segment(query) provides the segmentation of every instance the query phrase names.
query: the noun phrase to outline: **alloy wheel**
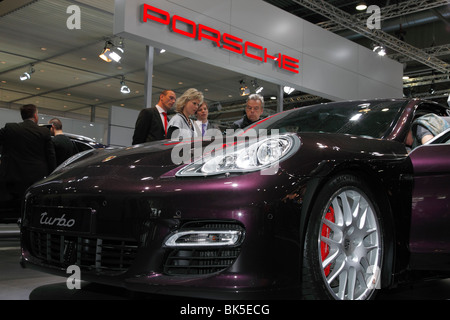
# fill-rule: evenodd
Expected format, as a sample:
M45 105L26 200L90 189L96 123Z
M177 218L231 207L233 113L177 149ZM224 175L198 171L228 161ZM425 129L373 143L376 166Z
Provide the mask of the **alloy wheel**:
M324 211L321 222L321 228L318 239L320 263L324 282L330 293L337 299L368 299L377 287L379 282L381 258L381 233L376 213L370 201L364 193L355 187L346 187L335 193Z

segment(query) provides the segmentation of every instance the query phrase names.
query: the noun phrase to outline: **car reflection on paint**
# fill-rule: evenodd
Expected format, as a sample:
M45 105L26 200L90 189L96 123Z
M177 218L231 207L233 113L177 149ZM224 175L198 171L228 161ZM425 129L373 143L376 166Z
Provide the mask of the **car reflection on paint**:
M286 111L267 118L212 147L212 139L203 142L204 149L198 150L201 141L160 141L112 151L94 150L83 153L28 190L21 229L22 239L22 260L25 265L65 277L68 265L80 266L82 280L125 287L131 291L180 295L211 298L237 298L373 299L379 288L390 288L407 279L412 272L426 271L438 276L446 276L449 268L446 262L450 248L449 224L450 158L449 132L410 152L404 143L414 118L427 113L447 115L448 108L429 101L397 99L322 104ZM179 159L192 154L198 156L181 164ZM258 132L257 136L245 137L250 132Z

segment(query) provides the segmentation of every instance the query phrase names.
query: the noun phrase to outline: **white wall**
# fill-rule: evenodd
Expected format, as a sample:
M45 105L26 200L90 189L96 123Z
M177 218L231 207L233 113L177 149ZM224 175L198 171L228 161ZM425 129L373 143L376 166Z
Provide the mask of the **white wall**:
M63 132L81 135L91 138L100 143L107 144L104 138L105 126L102 124L67 118L39 113L39 124L48 124L49 120L55 117L61 120L63 127ZM11 122L18 123L23 121L20 114L19 110L8 109L0 108L0 128L3 128L5 124Z
M109 142L108 145L115 147L121 147L130 146L132 143L132 137L134 132L135 124L137 118L140 111L129 109L123 107L111 106L109 114L109 139L108 137Z
M3 128L7 122L8 123L12 122L15 123L21 122L23 121L20 114L20 111L17 110L7 109L0 108L0 128Z
M115 14L114 33L125 38L131 38L155 47L167 49L176 53L281 85L290 85L302 91L318 95L331 100L375 98L398 98L403 96L402 81L403 65L388 58L379 56L368 49L308 22L260 0L162 0L154 1L132 0L115 0ZM174 33L168 26L152 21L142 22L142 7L144 2L170 13L171 17L175 14L199 24L203 24L222 33L227 33L267 48L269 54L282 53L300 60L298 75L275 67L273 63L262 63L239 54L212 45L212 41L204 40L200 41Z

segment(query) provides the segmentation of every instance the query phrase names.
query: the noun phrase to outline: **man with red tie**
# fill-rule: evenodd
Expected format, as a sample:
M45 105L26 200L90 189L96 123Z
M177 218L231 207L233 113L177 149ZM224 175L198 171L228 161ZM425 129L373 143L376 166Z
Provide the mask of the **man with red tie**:
M157 105L141 110L137 119L132 140L132 145L148 142L166 139L168 118L167 120L167 113L173 106L176 100L176 95L174 91L170 90L164 90L161 94Z

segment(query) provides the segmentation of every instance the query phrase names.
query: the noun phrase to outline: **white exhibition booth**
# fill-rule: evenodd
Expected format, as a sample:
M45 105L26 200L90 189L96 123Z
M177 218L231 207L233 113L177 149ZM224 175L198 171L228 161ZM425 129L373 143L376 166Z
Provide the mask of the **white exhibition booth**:
M151 106L153 59L153 48L162 48L187 57L273 83L280 86L278 101L282 103L282 86L288 85L302 91L335 101L353 99L384 98L398 98L403 96L402 78L403 72L403 65L386 57L381 57L366 48L275 7L261 0L115 0L114 35L127 39L133 39L146 45L147 50L146 73L146 105ZM115 106L110 106L109 124L96 124L77 120L63 119L64 131L92 137L103 143L113 146L127 146L131 144L136 119L139 111ZM20 113L16 110L0 109L1 127L7 121L20 122ZM278 104L278 110L282 110L284 106Z
M230 70L268 81L281 86L287 85L302 91L335 101L351 99L386 98L397 98L403 95L402 81L403 69L402 64L377 54L366 48L275 7L261 0L160 0L156 1L134 0L115 0L114 34L123 38L137 40L147 45L146 74L147 106L151 106L153 48L163 48L181 55ZM110 143L114 145L120 142L131 141L137 112L126 113L122 109L112 107L109 128ZM277 108L282 111L282 105ZM279 95L283 94L280 88Z
M377 54L366 48L275 7L261 0L162 0L156 1L134 0L115 0L114 34L126 38L132 38L153 47L163 48L178 54L281 85L289 85L299 90L333 100L397 97L402 97L403 92L402 83L403 68L402 64ZM278 54L289 59L283 59L284 67L278 67L280 61L273 61Z

